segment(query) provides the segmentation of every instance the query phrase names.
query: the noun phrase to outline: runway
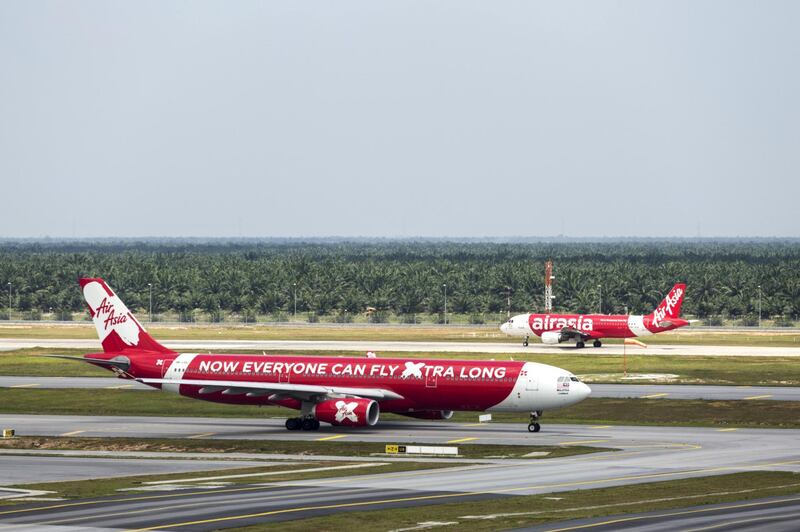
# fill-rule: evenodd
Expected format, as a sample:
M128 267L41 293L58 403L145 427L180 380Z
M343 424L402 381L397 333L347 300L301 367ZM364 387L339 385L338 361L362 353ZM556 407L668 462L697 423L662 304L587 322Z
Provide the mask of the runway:
M800 401L800 387L733 386L690 385L610 384L591 384L592 397L609 398L684 399L723 400L756 400ZM119 389L153 391L157 390L133 380L121 379L110 377L34 377L0 376L0 388L51 389Z
M384 423L373 429L348 429L325 427L318 432L287 432L281 419L241 419L66 416L0 416L2 425L15 427L21 435L51 435L69 433L78 436L183 437L196 436L207 438L317 440L337 435L336 442L365 441L388 443L419 442L455 445L486 443L521 445L588 445L620 450L558 459L520 460L427 471L378 474L289 482L260 486L222 488L219 492L170 493L168 499L121 501L119 497L108 502L18 514L0 514L0 523L35 523L39 530L42 524L134 528L192 523L178 528L205 530L221 526L240 526L252 522L397 505L454 502L463 498L547 493L756 470L776 470L800 472L800 430L614 426L546 425L539 434L528 433L522 424L472 424L436 422Z
M600 348L587 347L579 350L572 345L558 345L554 346L537 343L524 347L518 342L510 341L506 343L486 342L406 342L384 341L298 341L276 340L178 340L161 342L166 346L179 352L206 351L343 351L387 353L396 352L421 354L432 353L495 354L562 354L566 353L588 355L596 354L611 355L623 355L622 344L605 344ZM724 346L692 345L666 345L652 344L645 349L637 348L627 348L628 354L645 355L736 356L800 357L800 347ZM39 347L50 349L69 349L102 350L97 340L73 339L24 339L2 338L0 342L0 351Z
M800 517L800 498L796 495L692 507L654 512L608 516L600 518L565 521L542 526L518 529L531 532L563 532L575 530L608 531L703 530L714 529L748 531L793 532L797 530Z
M0 454L0 486L10 486L19 484L102 478L122 477L136 475L178 473L217 469L240 468L270 465L257 461L203 460L161 459L154 458L146 460L140 459L94 458L77 458L61 456L24 456Z
M75 527L69 530L85 530L90 527L95 530L153 530L157 529L203 531L217 530L222 527L245 526L260 523L316 517L343 511L373 510L424 505L439 502L462 502L497 496L491 495L469 495L451 492L434 492L426 490L368 489L355 489L343 490L336 487L318 487L286 488L267 485L239 485L234 487L197 491L128 495L70 503L54 503L10 509L0 508L0 530L7 528L19 531L66 530L62 527Z

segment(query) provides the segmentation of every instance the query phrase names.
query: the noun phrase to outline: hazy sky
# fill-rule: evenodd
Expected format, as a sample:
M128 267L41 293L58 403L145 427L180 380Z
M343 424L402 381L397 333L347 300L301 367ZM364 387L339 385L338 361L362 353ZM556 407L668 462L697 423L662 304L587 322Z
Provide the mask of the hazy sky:
M798 209L800 181L800 2L684 1L311 1L121 2L0 0L0 236L530 236L800 236Z

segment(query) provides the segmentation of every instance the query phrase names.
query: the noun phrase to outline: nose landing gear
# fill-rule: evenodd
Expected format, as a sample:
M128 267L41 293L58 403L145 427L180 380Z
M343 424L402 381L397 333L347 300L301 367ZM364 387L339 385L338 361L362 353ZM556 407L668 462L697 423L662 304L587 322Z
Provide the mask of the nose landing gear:
M530 417L530 422L528 426L528 432L539 432L541 428L540 423L539 425L538 420L541 415L542 411L534 411L536 412L531 412Z
M525 336L523 342L523 346L526 347L529 345L529 336Z

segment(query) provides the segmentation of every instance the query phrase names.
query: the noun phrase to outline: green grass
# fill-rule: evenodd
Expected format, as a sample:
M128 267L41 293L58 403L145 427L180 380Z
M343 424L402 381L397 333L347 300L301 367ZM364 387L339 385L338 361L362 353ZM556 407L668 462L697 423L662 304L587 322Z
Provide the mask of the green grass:
M324 325L302 326L283 325L279 326L249 325L167 326L154 324L147 327L152 336L161 340L209 340L213 339L260 340L317 340L432 341L496 342L517 344L519 339L508 337L499 331L499 325L450 327L439 325L421 325L405 327L374 325L356 325L338 326ZM648 337L645 342L658 344L771 346L800 347L800 333L796 330L761 332L750 329L737 332L722 331L718 332L688 327L675 331ZM59 325L47 323L34 323L23 325L0 324L0 338L97 339L96 330L90 322L67 325ZM612 343L620 340L607 340Z
M369 506L355 507L350 511L322 517L303 519L291 519L277 523L264 524L232 529L238 532L254 532L280 530L284 532L374 530L382 531L415 526L422 522L431 521L455 523L433 530L504 530L574 519L663 510L800 493L800 474L787 472L749 472L734 474L639 484L608 488L570 491L556 493L560 500L551 500L552 494L512 497L500 497L465 503L433 504L408 508L370 511ZM478 519L464 516L498 516L492 519ZM236 526L235 519L220 524L220 526Z
M780 401L710 401L692 400L591 398L568 408L546 412L542 423L566 423L698 426L725 427L800 428L800 402ZM130 416L134 415L261 418L273 416L286 417L295 411L273 406L258 407L221 404L197 400L166 393L126 390L46 389L0 389L0 414L34 414ZM523 413L497 413L492 415L495 421L527 424L527 416ZM477 413L470 412L457 412L451 422L476 422ZM409 420L405 417L382 413L381 420Z
M415 462L386 462L380 466L340 470L320 471L303 473L301 469L338 466L362 463L360 462L342 462L308 461L301 464L239 468L154 475L143 475L128 477L74 481L27 484L13 486L22 489L50 491L55 492L47 496L71 499L86 499L120 494L118 490L137 487L147 482L229 475L262 473L268 473L263 477L249 477L238 479L225 479L220 481L233 484L243 484L291 481L383 473L390 473L449 467L457 464L450 464ZM142 495L146 493L134 491L124 492L132 496ZM270 474L279 471L285 472L280 475Z
M629 355L627 359L628 371L632 373L665 373L679 375L672 383L681 384L753 385L800 386L800 360L792 357L753 357L669 356ZM484 359L489 358L534 361L565 368L579 375L589 376L589 382L621 382L623 361L622 356L604 354L595 350L585 350L579 353L561 351L551 354L494 354L437 353L433 355L422 353L379 353L383 357L454 359ZM113 377L113 373L85 363L43 357L42 354L63 354L77 356L84 354L87 350L59 350L36 348L0 352L0 375L33 376L100 376ZM314 351L313 355L326 356L350 356L363 357L365 353L349 351ZM310 352L280 350L269 354L302 355Z
M384 454L385 443L346 441L270 440L229 440L174 438L91 438L69 437L40 437L16 437L12 439L0 439L0 448L7 449L66 450L136 452L150 451L155 452L250 453L292 455L320 455L354 457L368 457ZM572 445L566 446L529 446L482 444L458 444L460 457L473 459L488 458L513 458L548 459L614 450L607 448ZM541 456L524 457L531 452L549 453ZM404 457L409 461L414 461L414 456Z

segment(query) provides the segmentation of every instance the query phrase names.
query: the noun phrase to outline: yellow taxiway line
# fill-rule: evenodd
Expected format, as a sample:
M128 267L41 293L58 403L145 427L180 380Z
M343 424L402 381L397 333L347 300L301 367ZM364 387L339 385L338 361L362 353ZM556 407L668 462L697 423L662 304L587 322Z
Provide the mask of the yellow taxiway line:
M74 436L85 432L87 431L81 430L76 430L74 431L61 434L59 435L63 437L66 436Z
M745 397L744 400L753 400L764 399L772 397L771 393L766 395L761 395Z
M640 398L644 398L646 399L662 397L669 395L669 393L655 393L657 394L645 395L640 397Z
M187 437L187 439L200 439L206 437L215 435L217 433L211 432L207 432L209 433L204 433L192 435Z
M315 441L329 441L338 439L346 437L348 435L342 434L338 434L340 435L336 435L324 437L318 439Z
M9 387L11 388L22 388L37 387L41 385L38 383L33 383L31 384L23 384L13 385Z
M463 438L457 439L447 441L446 443L450 444L454 443L458 443L476 440L479 439L476 437L467 437Z

